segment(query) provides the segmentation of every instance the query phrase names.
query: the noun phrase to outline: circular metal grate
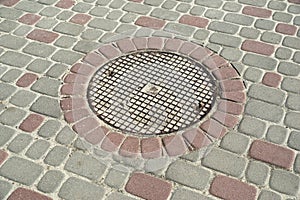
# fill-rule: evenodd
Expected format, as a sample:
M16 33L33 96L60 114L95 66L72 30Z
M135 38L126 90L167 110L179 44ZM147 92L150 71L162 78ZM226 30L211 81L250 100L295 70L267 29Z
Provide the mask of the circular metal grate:
M214 103L217 90L215 80L206 69L194 61L186 57L174 53L154 51L142 51L119 57L102 66L94 75L89 84L88 94L89 105L101 120L113 127L125 133L139 134L143 135L164 134L181 130L190 126L200 121L210 110Z

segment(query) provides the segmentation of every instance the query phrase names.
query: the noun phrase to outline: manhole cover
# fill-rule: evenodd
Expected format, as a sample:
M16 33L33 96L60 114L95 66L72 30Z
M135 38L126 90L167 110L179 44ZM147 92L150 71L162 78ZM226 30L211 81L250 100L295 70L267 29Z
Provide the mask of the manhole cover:
M210 110L214 103L217 91L215 80L206 69L191 59L175 53L155 51L142 51L119 57L103 65L94 75L89 83L88 96L90 106L100 119L112 127L125 133L145 135L155 135L171 133L184 129L200 121Z

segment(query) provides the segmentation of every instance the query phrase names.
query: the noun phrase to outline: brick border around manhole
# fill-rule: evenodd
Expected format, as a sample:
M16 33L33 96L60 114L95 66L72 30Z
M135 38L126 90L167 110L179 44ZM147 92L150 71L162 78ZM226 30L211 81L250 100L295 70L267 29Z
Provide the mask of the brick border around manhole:
M243 112L246 97L244 84L240 76L236 70L231 64L221 57L208 49L191 42L172 38L150 37L139 37L123 39L102 46L96 50L87 54L81 61L72 66L71 70L64 78L64 82L60 90L62 97L60 104L63 111L65 120L70 124L75 131L89 143L109 152L114 152L126 157L141 157L147 159L156 158L167 155L172 157L182 155L190 151L196 150L209 145L213 140L222 138L229 130L234 128L238 123ZM204 65L213 75L218 83L219 89L219 93L214 106L209 115L201 121L199 126L188 129L184 131L166 135L156 135L147 137L143 137L126 134L112 130L101 122L88 105L87 95L88 85L95 72L104 64L122 55L144 50L150 50L167 51L180 54L188 57Z

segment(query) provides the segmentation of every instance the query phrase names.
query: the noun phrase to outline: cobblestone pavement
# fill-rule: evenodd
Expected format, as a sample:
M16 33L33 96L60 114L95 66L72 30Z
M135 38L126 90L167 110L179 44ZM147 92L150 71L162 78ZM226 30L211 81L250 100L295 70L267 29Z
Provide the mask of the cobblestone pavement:
M120 200L146 199L155 200L212 199L247 200L257 199L261 200L300 199L300 28L300 0L294 0L98 0L0 0L0 199L18 200L49 199L90 200L95 199ZM176 38L202 46L228 60L237 71L244 82L246 89L236 81L228 83L229 90L243 90L246 94L239 92L223 97L233 100L231 104L219 108L227 114L213 117L211 127L218 129L221 135L209 135L209 141L213 141L210 145L177 157L162 156L149 159L144 159L116 153L119 147L135 153L139 146L133 138L107 131L103 132L115 146L109 145L99 148L94 144L102 141L102 136L93 131L84 137L78 132L87 133L91 128L96 128L90 120L82 119L84 126L73 127L73 123L86 116L85 110L81 107L84 102L67 99L64 95L74 92L73 84L85 80L91 66L102 63L98 53L90 53L100 48L107 58L115 53L113 49L104 45L125 38L152 38L155 46L155 40L162 39L159 45L163 45L168 38ZM121 41L118 45L122 52L126 52L133 43L127 43L122 46ZM178 39L167 48L179 48ZM235 73L224 70L221 79ZM69 107L77 108L77 112L68 114ZM154 139L146 144L155 145L161 145ZM136 48L143 44L142 39L131 48ZM161 155L172 154L167 147ZM223 117L226 129L219 128ZM86 62L85 68L81 68L80 62ZM83 74L72 78L72 73ZM177 148L181 145L180 141L175 144ZM223 60L215 59L214 64Z

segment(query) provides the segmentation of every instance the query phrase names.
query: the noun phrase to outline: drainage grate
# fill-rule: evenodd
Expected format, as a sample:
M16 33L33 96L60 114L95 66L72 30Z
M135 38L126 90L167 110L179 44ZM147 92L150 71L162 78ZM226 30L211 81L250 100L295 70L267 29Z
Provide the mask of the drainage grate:
M89 84L88 93L88 97L90 106L100 119L111 126L125 133L145 135L154 135L170 133L182 130L200 121L210 110L214 103L217 89L214 79L206 69L199 64L188 58L174 53L154 51L144 51L122 56L117 58L102 66L94 75Z

